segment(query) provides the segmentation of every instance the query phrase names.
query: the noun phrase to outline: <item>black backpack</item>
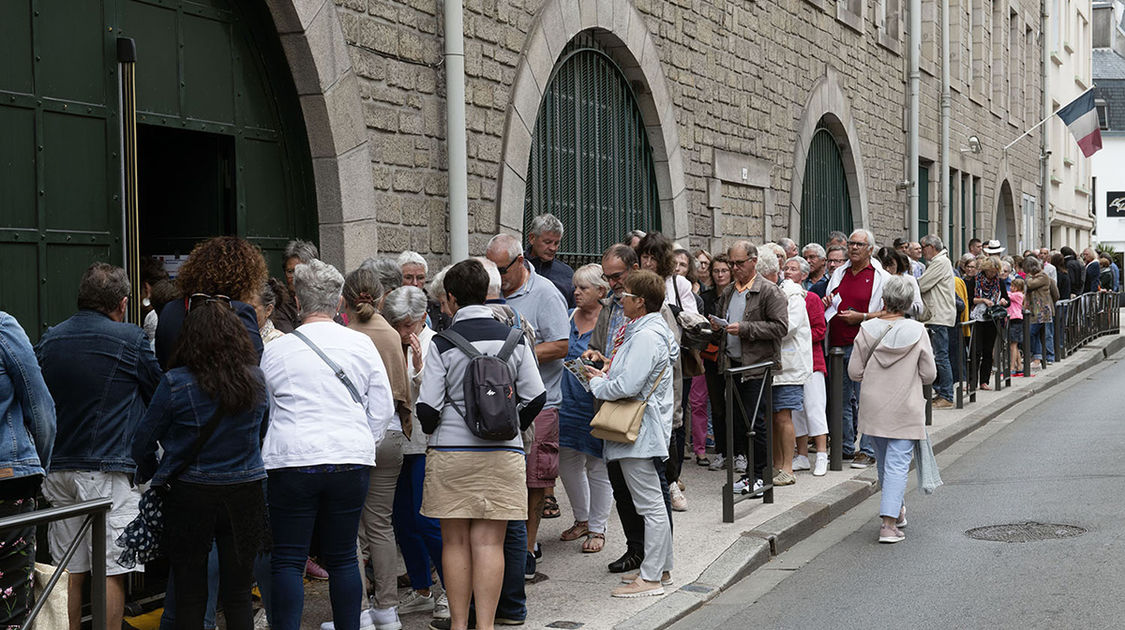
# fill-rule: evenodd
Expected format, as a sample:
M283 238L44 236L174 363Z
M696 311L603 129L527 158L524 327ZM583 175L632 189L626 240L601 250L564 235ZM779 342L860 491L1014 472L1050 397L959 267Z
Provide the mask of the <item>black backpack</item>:
M447 395L446 399L463 418L473 435L484 440L506 441L515 438L519 433L519 413L515 382L515 375L508 362L523 335L523 331L514 327L509 333L500 351L495 355L488 355L480 352L460 334L450 329L437 333L469 357L464 380L464 392L465 410L457 409Z

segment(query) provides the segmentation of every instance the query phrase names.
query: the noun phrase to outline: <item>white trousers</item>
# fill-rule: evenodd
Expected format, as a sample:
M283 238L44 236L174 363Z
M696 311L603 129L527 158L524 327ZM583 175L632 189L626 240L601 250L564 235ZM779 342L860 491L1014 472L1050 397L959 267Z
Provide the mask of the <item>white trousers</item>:
M823 372L814 372L803 387L804 395L803 411L792 411L792 419L796 436L815 436L826 435L828 431L826 412L826 386Z
M619 460L621 469L637 512L643 519L645 524L644 543L645 556L640 567L640 575L642 579L652 582L660 582L663 571L671 571L673 567L673 542L670 518L664 502L662 486L653 459L647 458L625 458Z
M575 520L580 522L587 521L589 532L605 534L610 510L612 505L612 491L605 460L567 447L559 447L559 474L573 511Z

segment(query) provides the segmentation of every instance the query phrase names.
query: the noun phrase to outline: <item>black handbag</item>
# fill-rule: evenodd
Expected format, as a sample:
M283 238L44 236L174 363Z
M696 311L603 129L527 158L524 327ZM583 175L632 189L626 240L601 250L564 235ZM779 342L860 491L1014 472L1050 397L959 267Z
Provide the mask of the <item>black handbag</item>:
M202 430L187 458L171 473L163 485L151 487L144 492L139 501L138 514L126 527L120 536L116 539L115 544L123 549L117 562L126 568L134 568L138 563L143 564L156 560L164 555L162 545L164 530L164 517L163 513L165 496L173 481L186 470L188 466L196 460L203 447L215 431L222 416L218 407Z

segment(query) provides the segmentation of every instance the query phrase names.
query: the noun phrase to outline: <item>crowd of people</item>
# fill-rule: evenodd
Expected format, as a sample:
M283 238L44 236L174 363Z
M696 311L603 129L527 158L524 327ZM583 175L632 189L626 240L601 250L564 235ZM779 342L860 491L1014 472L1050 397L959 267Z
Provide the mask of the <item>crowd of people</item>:
M127 573L140 569L122 549L147 485L163 489L162 548L171 565L162 628L213 628L219 601L229 629L300 628L305 576L328 579L333 619L324 628L398 630L403 613L430 612L435 630L521 625L527 614L526 582L536 577L541 519L559 516L555 481L560 478L574 516L561 541L581 541L581 553L602 552L611 509L616 506L626 550L607 569L623 576L612 597L660 596L673 577L673 512L689 509L681 474L684 462L740 474L733 492L750 495L828 473L826 351L838 346L845 357L842 453L854 469L876 465L883 488L879 541L899 542L906 523L903 495L914 442L925 437L923 385L933 383L933 409L951 409L955 379L960 380L958 322L1007 318L1013 359L1026 332L1036 359L1052 359L1052 316L1056 299L1119 288L1117 266L1091 249L1031 250L1009 257L999 242L974 240L955 262L937 235L879 248L871 231L832 232L826 243L732 241L723 252L689 251L658 232L631 231L596 262L573 269L558 257L564 225L550 214L534 218L525 242L505 233L491 238L484 253L431 274L426 259L415 252L367 261L345 275L323 261L313 244L295 240L284 250L284 279L270 278L261 250L237 236L199 242L173 280L152 260L142 266L142 287L132 287L125 270L101 262L90 265L79 283L76 314L49 329L34 348L16 319L0 311L0 409L5 410L0 516L32 511L40 494L54 507L107 496L107 627L121 627ZM0 624L18 624L29 608L34 530L6 534L0 550L0 587L9 609ZM69 563L70 629L80 628L83 588L92 566L89 533ZM52 557L60 561L82 520L52 522L47 539ZM981 387L987 390L997 327L977 327ZM631 434L599 440L590 428L630 410ZM751 372L727 382L727 369L769 363L773 378ZM144 302L144 327L125 322L131 295ZM257 584L265 613L255 619L251 591Z

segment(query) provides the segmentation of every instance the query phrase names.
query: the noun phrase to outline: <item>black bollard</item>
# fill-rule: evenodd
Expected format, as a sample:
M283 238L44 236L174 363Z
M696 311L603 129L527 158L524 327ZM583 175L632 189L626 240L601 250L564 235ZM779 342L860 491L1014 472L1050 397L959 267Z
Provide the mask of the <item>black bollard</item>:
M832 471L843 471L842 457L843 391L844 350L840 347L832 347L829 351L829 386L828 399L829 403L828 414L829 436L830 447L829 452L829 466Z

